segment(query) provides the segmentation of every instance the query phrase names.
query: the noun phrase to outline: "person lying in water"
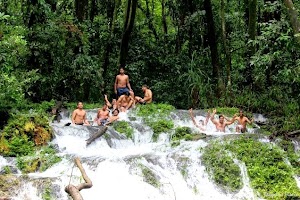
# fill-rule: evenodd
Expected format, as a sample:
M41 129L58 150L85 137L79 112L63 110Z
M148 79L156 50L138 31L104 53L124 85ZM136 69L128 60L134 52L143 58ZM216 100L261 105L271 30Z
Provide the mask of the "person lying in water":
M116 109L114 111L113 109L112 116L109 117L107 121L104 125L106 126L111 124L119 119L118 113L119 115L119 111L120 110Z
M206 130L206 126L209 120L210 116L210 112L208 109L207 115L205 121L203 120L199 120L199 124L197 123L193 114L193 110L192 108L189 110L190 116L195 126L201 130L201 131L205 131Z
M218 120L214 118L214 116L216 113L217 112L216 109L214 109L212 114L210 118L212 122L213 122L215 126L217 131L221 132L225 132L225 127L233 123L233 121L225 121L225 119L224 115L219 115L219 119Z
M90 125L86 118L86 112L83 108L83 104L82 102L78 102L77 105L77 109L74 110L72 114L72 123L78 125Z
M247 131L246 127L247 123L252 124L253 122L253 118L251 121L243 114L243 110L241 108L239 111L239 115L234 115L234 116L231 121L232 121L233 124L234 121L238 121L238 123L236 127L236 132L241 133L245 133Z

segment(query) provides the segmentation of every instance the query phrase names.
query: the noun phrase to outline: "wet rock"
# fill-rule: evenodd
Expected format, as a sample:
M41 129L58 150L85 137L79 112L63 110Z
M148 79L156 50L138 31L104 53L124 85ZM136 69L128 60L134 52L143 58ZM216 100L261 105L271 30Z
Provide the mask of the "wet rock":
M17 174L18 173L18 169L14 166L12 166L6 165L8 166L4 166L0 172L0 175L11 174Z

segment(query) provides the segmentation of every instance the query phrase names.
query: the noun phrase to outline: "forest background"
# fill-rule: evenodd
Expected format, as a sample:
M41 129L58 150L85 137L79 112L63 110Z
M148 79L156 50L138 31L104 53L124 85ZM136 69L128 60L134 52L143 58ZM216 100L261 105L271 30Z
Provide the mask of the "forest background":
M276 116L275 124L277 128L282 128L285 132L300 129L299 105L300 83L300 23L299 16L300 2L289 0L278 1L274 0L185 0L179 1L169 0L36 0L0 0L0 99L1 127L9 115L17 110L28 108L34 103L55 100L67 102L103 102L103 95L107 94L112 98L114 81L120 65L126 68L133 89L137 95L142 95L141 85L147 84L154 93L154 101L171 104L178 109L224 107L239 107L251 112L262 113L269 117Z

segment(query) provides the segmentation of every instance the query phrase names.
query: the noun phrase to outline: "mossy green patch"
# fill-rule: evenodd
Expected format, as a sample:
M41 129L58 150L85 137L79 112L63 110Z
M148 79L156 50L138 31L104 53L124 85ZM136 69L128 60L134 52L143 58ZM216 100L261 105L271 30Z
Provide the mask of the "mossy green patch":
M160 134L160 133L167 132L172 129L174 125L173 121L169 118L170 112L176 109L172 106L168 104L156 104L152 103L150 104L142 105L138 105L136 109L136 115L142 117L145 124L152 128L153 130L153 139L155 142Z
M153 130L153 140L156 141L157 141L159 135L164 132L165 133L172 129L174 126L174 124L172 120L159 119L159 120L151 122L148 124Z
M144 181L157 188L159 188L161 185L159 181L152 170L149 168L141 164L139 165L142 171L143 176L144 180Z
M152 103L150 104L142 105L138 105L137 108L137 115L143 117L165 117L169 115L171 111L175 110L175 109L172 105L166 104L156 104Z
M246 136L242 136L241 138L234 140L228 141L225 148L233 153L235 157L245 163L250 180L251 185L253 189L257 192L260 197L267 199L285 199L291 196L296 197L300 197L300 191L297 185L296 181L294 177L295 174L292 167L285 162L286 154L277 146L273 144L263 143L253 138Z
M226 191L233 192L235 192L242 188L243 184L242 183L241 177L241 173L240 169L238 165L234 163L233 159L228 153L222 144L218 142L214 142L205 147L202 157L204 163L208 172L215 183Z
M42 172L46 170L55 164L61 161L60 157L56 155L56 151L50 146L46 146L48 147L43 147L33 155L29 155L17 158L17 165L20 170L25 173L29 173L38 171Z
M131 139L133 135L133 131L134 131L130 124L128 123L130 122L124 121L117 121L113 124L113 128L120 133L125 134L127 138L130 138Z

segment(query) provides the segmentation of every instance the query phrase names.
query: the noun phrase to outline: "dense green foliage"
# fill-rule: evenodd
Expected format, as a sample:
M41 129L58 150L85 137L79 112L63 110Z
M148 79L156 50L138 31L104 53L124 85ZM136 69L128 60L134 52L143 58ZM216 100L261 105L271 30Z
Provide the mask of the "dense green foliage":
M289 156L281 149L273 144L263 143L254 138L243 136L237 139L229 139L223 142L215 142L207 146L204 151L203 158L214 181L222 187L228 188L230 190L235 190L239 188L240 184L238 180L241 176L237 176L239 170L233 170L236 168L233 163L233 157L245 163L252 188L256 191L258 196L267 199L284 199L292 197L296 197L299 198L300 192L295 179L294 175L298 173L299 167L289 165L285 160L291 158L290 163L294 162L293 157ZM229 151L232 154L228 154Z
M49 124L49 119L44 112L44 114L37 112L38 113L17 114L13 115L8 122L7 126L3 130L0 135L1 136L0 141L0 152L2 155L13 156L18 156L27 155L34 151L34 146L41 146L47 144L53 137L51 128Z
M28 101L38 102L55 99L71 102L83 101L93 103L102 102L104 92L113 97L113 85L118 68L122 50L126 49L126 69L136 95L142 96L141 84L149 85L154 95L154 101L168 103L178 108L196 107L209 108L220 106L238 107L253 112L262 112L270 115L284 116L293 123L280 125L284 131L299 129L300 119L293 114L299 113L300 64L299 43L293 29L290 13L283 1L274 0L270 1L257 0L257 9L246 2L227 1L222 4L216 0L171 1L143 0L138 2L135 15L129 15L135 17L130 34L124 25L131 19L126 18L127 8L125 2L119 3L92 0L80 2L80 7L76 6L80 0L74 2L64 0L15 2L6 0L0 3L0 66L2 70L0 81L0 111L17 107L26 107ZM293 2L296 10L300 10L300 2ZM249 18L256 15L249 24Z

